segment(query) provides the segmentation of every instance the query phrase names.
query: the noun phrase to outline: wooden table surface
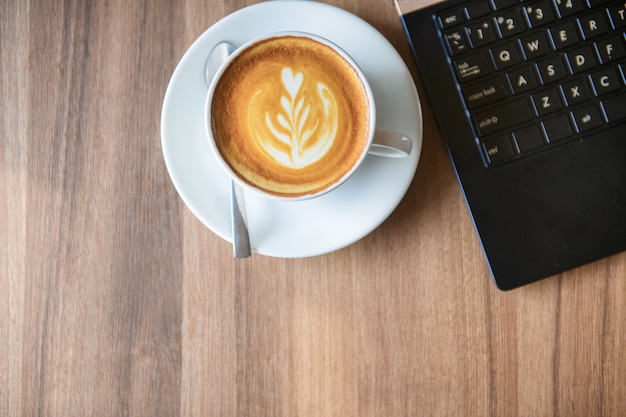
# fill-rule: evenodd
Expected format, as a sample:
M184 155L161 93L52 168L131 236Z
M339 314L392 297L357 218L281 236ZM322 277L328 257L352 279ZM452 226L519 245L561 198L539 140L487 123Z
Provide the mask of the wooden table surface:
M334 253L306 259L278 259L257 255L245 260L233 260L231 246L201 224L179 198L165 167L160 140L161 106L168 81L182 54L205 29L229 13L255 1L42 1L0 1L1 112L0 128L0 416L626 416L626 252L510 292L499 292L492 282L392 0L338 0L329 2L359 15L387 37L407 63L421 95L424 118L424 143L416 176L400 205L380 227L357 243Z

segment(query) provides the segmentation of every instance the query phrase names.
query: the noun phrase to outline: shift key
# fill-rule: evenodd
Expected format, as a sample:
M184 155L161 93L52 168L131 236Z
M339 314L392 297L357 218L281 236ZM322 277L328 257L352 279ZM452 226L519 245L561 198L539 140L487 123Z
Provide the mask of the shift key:
M506 129L518 124L531 120L533 117L528 103L526 99L517 99L517 100L502 104L494 108L478 112L473 115L473 120L478 132L479 136L483 137L492 133Z

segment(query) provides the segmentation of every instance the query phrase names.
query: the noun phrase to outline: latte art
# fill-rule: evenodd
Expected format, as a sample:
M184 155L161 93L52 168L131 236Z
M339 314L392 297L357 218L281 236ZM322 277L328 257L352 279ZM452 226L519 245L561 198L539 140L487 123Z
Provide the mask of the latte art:
M214 86L210 110L212 136L219 155L239 179L268 194L284 197L300 197L314 194L331 188L351 172L367 151L373 122L368 92L355 68L343 56L330 46L308 37L288 35L268 38L252 44L237 52L227 66Z
M305 80L302 71L294 74L292 68L283 68L281 72L281 79L286 95L280 96L280 112L273 114L277 106L271 106L265 113L264 120L252 120L254 129L253 135L263 150L277 162L287 167L299 169L315 163L323 157L333 144L338 130L338 111L336 99L330 89L321 82L310 81L303 86ZM251 104L251 110L255 113L265 108L264 103L264 91L260 88L255 94Z

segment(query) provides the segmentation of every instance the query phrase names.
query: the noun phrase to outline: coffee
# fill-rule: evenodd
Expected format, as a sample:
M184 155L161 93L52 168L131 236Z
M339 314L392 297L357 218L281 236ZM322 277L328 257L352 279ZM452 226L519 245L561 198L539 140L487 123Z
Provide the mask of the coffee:
M299 197L316 194L332 187L343 179L357 165L369 146L372 117L368 92L357 71L339 52L324 43L308 37L285 35L261 40L245 48L230 62L214 88L211 107L211 128L217 150L233 172L243 181L269 194L281 197Z

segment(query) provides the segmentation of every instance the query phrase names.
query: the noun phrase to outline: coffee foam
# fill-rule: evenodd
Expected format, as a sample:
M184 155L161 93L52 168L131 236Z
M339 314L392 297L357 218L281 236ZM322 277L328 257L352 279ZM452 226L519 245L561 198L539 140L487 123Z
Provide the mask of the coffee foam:
M273 195L295 197L317 193L339 181L359 160L369 139L369 114L366 90L354 68L340 55L329 46L311 39L295 36L282 36L257 42L234 58L216 86L212 106L212 128L218 150L233 172L245 182Z

